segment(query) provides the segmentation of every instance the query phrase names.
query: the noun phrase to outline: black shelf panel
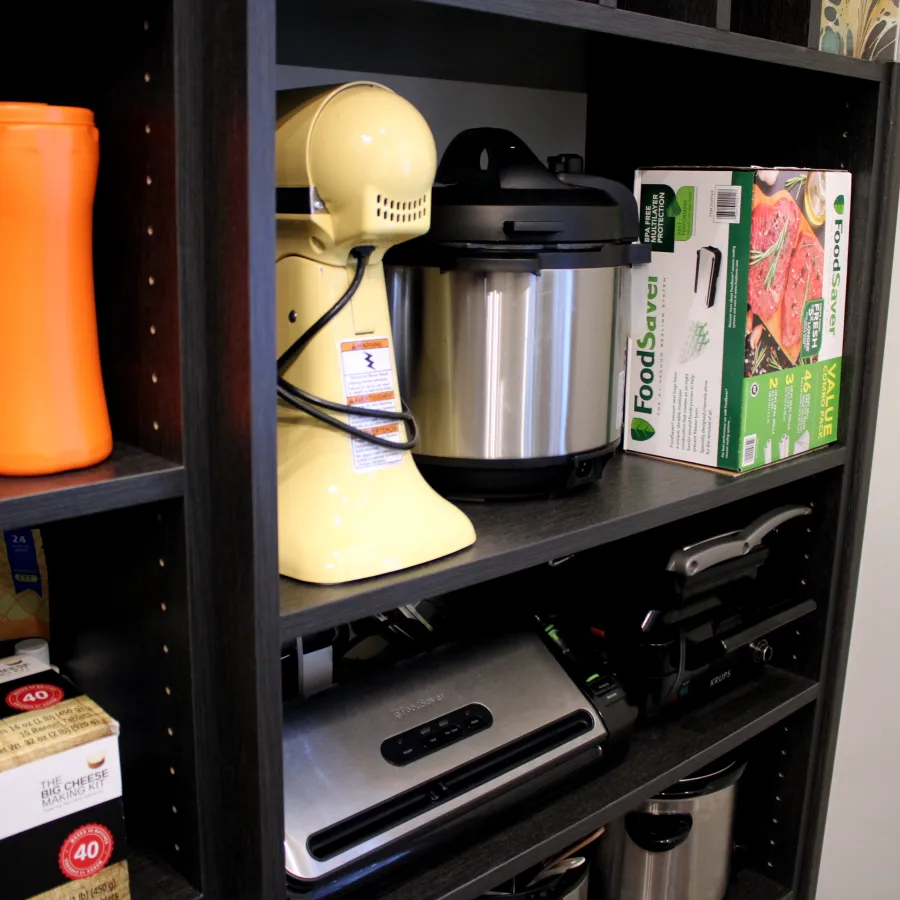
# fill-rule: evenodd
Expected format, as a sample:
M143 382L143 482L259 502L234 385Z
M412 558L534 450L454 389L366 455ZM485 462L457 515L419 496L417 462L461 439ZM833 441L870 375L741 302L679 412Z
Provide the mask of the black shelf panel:
M793 900L794 892L755 871L747 869L737 873L729 890L726 900Z
M608 464L600 484L570 497L552 500L462 505L475 527L478 538L473 547L434 562L376 578L334 586L314 585L285 578L279 580L283 639L288 640L387 609L482 582L666 524L842 465L847 451L842 447L830 447L740 476L728 476L708 470L621 453Z
M882 63L839 56L804 47L616 8L604 2L590 2L586 0L418 0L427 3L480 11L580 29L740 57L865 80L880 80L885 70Z
M117 443L111 456L103 462L90 468L41 477L0 477L0 530L40 525L49 522L182 496L184 489L184 471L183 466L128 445Z
M712 703L677 720L638 731L625 761L615 768L570 779L562 789L552 789L528 805L513 810L502 820L489 822L479 841L454 844L444 858L432 858L412 872L395 876L390 885L367 891L367 900L474 900L500 883L536 863L571 846L601 826L617 818L670 784L724 755L816 699L818 684L781 670L768 669L759 680L741 686ZM740 877L729 900L783 900L788 896L769 880L751 872Z
M166 864L151 856L132 854L128 859L131 896L134 900L199 900L203 895Z

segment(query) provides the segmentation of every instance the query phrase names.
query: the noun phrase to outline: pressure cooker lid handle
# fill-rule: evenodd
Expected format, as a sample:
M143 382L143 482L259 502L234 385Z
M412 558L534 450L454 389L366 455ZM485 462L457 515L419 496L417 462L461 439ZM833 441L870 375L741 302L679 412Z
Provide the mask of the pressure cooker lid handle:
M560 189L560 182L546 168L525 142L509 130L485 127L465 130L453 138L444 153L436 174L436 182L447 185L456 184L475 185L513 189Z
M570 186L594 189L603 191L621 208L623 217L623 230L626 234L634 235L636 239L640 231L639 226L637 202L631 189L619 182L607 178L576 173L568 173L562 172L558 177L560 181ZM648 262L650 257L638 261Z
M691 831L693 823L692 816L686 813L656 814L640 812L633 812L625 815L625 829L630 839L640 848L650 853L664 853L674 849L686 841Z

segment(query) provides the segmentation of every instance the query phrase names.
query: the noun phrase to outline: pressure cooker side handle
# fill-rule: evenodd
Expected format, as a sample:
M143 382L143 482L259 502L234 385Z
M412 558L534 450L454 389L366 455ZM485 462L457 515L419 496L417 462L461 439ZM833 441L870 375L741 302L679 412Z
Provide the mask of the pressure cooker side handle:
M537 256L529 257L503 258L457 257L441 266L442 272L451 270L485 272L508 272L513 273L540 274L541 270L540 260Z
M692 815L685 813L657 814L633 812L625 815L625 829L630 839L640 848L650 853L662 853L671 851L686 841L692 829L693 823Z
M639 235L638 210L636 199L632 191L622 183L602 177L581 174L561 173L556 176L563 183L574 186L602 190L618 205L621 210L623 218L623 230L625 234L637 239Z

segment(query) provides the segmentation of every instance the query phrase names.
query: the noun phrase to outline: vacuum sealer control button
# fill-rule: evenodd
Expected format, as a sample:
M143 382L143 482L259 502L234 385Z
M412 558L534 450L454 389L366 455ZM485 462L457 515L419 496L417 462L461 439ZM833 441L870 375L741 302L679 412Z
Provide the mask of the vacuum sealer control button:
M440 719L421 724L402 734L389 738L381 744L382 756L393 765L402 766L420 759L425 756L442 748L490 727L494 722L489 710L480 704L474 703L456 710Z

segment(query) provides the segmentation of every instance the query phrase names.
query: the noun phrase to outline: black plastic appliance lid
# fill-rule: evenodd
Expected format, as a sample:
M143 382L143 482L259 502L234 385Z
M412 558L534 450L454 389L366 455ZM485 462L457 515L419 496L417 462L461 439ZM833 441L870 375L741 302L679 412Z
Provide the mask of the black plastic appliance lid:
M697 797L717 792L738 782L746 767L746 762L736 757L732 757L725 760L718 760L692 775L682 779L656 796L654 799L671 799Z
M638 207L630 189L613 180L582 175L581 157L568 155L551 159L555 168L569 170L555 174L548 170L523 141L510 131L491 128L466 129L454 138L443 155L432 196L431 229L427 237L429 242L512 244L528 243L583 244L638 241Z

